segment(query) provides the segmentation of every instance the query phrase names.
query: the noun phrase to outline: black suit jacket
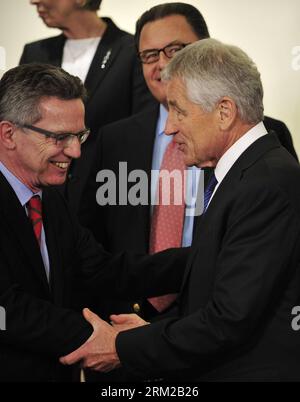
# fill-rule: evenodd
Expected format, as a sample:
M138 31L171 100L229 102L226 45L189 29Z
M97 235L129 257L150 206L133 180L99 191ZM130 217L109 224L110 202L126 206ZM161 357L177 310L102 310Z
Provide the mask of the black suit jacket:
M150 325L121 333L117 337L117 351L123 367L142 376L155 376L194 380L262 380L300 380L300 336L291 327L293 307L299 305L300 284L300 169L298 164L280 144L274 135L270 134L259 139L242 154L229 171L217 190L206 213L199 220L183 282L176 285L181 286L178 314ZM173 281L173 277L165 278L167 282Z
M126 117L143 110L145 106L154 102L152 96L146 86L136 52L132 35L119 29L109 18L104 19L108 26L100 41L84 84L88 92L88 99L86 103L86 126L91 129L91 135L83 146L81 158L72 163L67 183L64 189L66 195L74 212L77 212L83 187L85 182L98 130L102 126ZM66 39L64 35L60 35L25 45L19 64L34 62L41 62L61 66L64 44ZM103 69L103 60L111 52Z
M146 205L119 205L119 195L118 190L120 181L119 172L119 162L127 162L128 174L137 169L145 171L150 179L154 142L159 110L159 105L152 105L142 112L104 127L98 137L94 151L93 162L85 190L82 199L79 216L82 225L89 228L100 243L104 245L105 249L114 252L119 252L124 250L142 253L148 253L149 247L149 239L151 219L150 208L150 202ZM143 299L120 302L114 299L100 302L100 313L107 318L112 312L119 313L127 313L137 312L147 319L153 318L157 313L144 297ZM98 172L104 169L108 169L115 173L117 192L116 197L117 205L111 205L99 206L96 201L96 193L101 184L96 182L95 178ZM278 120L265 116L264 123L268 130L274 130L281 143L286 147L293 156L297 158L293 145L291 136L285 124ZM210 170L206 168L204 178L206 183L210 175ZM151 183L149 178L148 185L148 193L150 196ZM133 184L128 183L128 192ZM96 311L99 306L95 306Z
M134 284L136 273L145 264L145 279L150 275L159 276L160 266L164 263L159 255L153 256L152 263L149 258L128 256L124 254L112 256L104 251L88 231L81 228L71 213L61 194L55 189L47 188L43 189L43 220L50 263L50 285L47 280L39 248L30 222L16 195L4 177L0 173L0 305L6 309L6 330L0 332L0 381L59 381L72 379L70 369L58 364L58 358L72 351L88 339L92 332L91 327L76 310L88 305L84 290L88 289L90 295L97 299L101 294L118 294L124 298L123 286L128 280ZM174 259L179 261L187 256L180 251L175 250ZM167 263L173 259L172 253L166 252ZM178 268L178 275L182 277L183 269L181 264ZM123 267L124 278L121 272Z

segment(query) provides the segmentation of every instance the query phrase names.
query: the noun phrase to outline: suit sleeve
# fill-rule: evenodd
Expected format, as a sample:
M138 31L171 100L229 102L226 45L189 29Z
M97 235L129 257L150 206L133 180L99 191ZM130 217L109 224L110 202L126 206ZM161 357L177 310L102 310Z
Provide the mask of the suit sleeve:
M169 249L165 251L151 255L137 254L124 252L113 254L106 252L100 244L96 242L90 231L82 228L78 226L77 248L80 261L82 279L89 290L95 297L99 297L100 292L103 296L114 297L125 300L130 300L137 297L147 297L161 295L169 293L178 292L181 286L188 258L190 252L190 248L185 248Z
M222 243L222 248L217 258L215 280L209 301L206 306L186 315L160 321L153 324L119 333L116 342L117 352L123 367L138 375L152 377L165 376L188 370L203 372L220 358L239 351L252 340L255 332L262 330L263 324L267 320L270 307L280 299L283 284L288 275L287 270L293 271L297 268L299 256L300 223L298 214L282 192L274 189L271 185L266 188L255 185L242 189L236 202L232 205ZM192 268L201 269L200 265Z

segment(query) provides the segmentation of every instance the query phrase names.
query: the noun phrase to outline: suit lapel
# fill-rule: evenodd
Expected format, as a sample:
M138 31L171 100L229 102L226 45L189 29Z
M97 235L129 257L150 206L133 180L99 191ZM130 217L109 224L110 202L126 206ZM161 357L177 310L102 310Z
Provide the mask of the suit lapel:
M107 23L107 27L105 32L99 43L84 84L88 92L89 97L88 102L90 102L93 95L96 89L103 79L111 66L120 50L121 46L121 42L118 40L120 36L120 31L110 19L104 19Z
M45 291L49 294L49 288L45 269L38 244L34 235L31 224L26 214L25 210L20 203L15 193L2 174L0 174L0 186L1 190L0 194L0 198L2 206L3 218L7 223L13 234L12 238L13 238L15 242L14 247L16 250L21 249L28 260L28 268L30 267L40 282Z

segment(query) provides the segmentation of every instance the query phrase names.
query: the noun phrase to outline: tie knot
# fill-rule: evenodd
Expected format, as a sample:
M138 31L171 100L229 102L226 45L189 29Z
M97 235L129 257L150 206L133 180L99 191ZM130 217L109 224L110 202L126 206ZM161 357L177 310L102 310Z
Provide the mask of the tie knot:
M216 178L215 173L213 172L210 178L206 189L209 190L207 189L212 189L212 191L213 191L218 182Z
M42 210L41 199L39 195L36 195L32 196L30 200L29 200L27 205L29 210L34 210L41 215L42 214Z
M35 195L29 200L27 204L28 216L32 224L33 228L36 238L40 244L42 225L42 206L41 199L39 195Z

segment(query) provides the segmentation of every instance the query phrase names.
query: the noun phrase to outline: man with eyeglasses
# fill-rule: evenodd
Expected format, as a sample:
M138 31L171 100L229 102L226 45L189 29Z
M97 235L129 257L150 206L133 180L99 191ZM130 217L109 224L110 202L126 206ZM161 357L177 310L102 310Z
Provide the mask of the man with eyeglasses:
M162 266L175 259L179 261L178 274L180 279L186 256L184 252L167 252L160 256L153 256L151 266L146 266L151 257L141 258L128 257L125 253L113 256L106 252L94 239L90 232L80 227L62 196L55 186L64 183L71 160L80 158L80 146L88 137L89 132L84 123L84 108L85 90L79 78L70 75L59 67L42 64L25 64L7 71L0 80L0 305L6 311L6 330L0 330L0 381L68 381L72 379L72 371L59 364L58 357L83 344L92 335L93 329L84 319L79 309L88 305L87 300L82 298L84 288L88 289L89 295L99 298L99 294L120 292L127 281L126 276L119 284L113 277L119 268L125 276L130 266L133 270L129 280L134 280L134 269L140 270L145 264L147 275L158 276Z

